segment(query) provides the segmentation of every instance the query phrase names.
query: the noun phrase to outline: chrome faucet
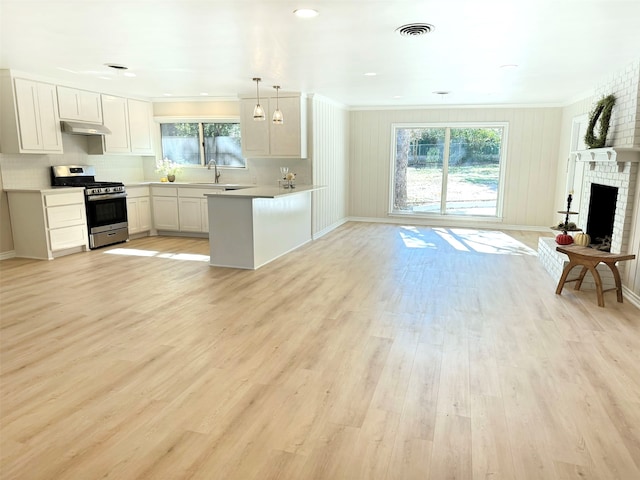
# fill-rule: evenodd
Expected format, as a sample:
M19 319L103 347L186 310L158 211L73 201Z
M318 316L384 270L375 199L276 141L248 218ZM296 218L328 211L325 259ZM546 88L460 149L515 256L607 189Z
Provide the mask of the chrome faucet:
M213 158L208 162L207 166L210 171L212 163L214 167L214 175L215 179L214 183L218 184L219 183L219 179L222 173L218 171L217 164Z

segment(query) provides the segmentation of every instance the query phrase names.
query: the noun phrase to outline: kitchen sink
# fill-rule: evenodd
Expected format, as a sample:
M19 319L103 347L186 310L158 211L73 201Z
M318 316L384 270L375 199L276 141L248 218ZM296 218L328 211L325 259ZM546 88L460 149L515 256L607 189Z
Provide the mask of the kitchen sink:
M232 184L228 184L209 182L192 182L191 185L205 185L209 187L226 190L236 190L250 188L255 185Z

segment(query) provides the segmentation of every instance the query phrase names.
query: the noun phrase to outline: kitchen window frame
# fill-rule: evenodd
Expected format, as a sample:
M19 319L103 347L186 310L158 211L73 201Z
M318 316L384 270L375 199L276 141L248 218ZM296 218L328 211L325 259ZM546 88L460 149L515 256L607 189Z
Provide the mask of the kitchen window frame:
M232 117L226 116L220 117L212 116L200 117L196 116L180 117L155 117L154 120L158 125L158 133L159 150L161 153L161 158L164 158L164 152L162 146L162 124L187 123L198 123L199 148L200 165L190 164L180 164L181 168L199 168L208 166L205 156L204 139L204 123L232 123L240 125L240 117ZM243 156L245 166L239 167L224 165L218 165L218 169L248 170L248 159Z

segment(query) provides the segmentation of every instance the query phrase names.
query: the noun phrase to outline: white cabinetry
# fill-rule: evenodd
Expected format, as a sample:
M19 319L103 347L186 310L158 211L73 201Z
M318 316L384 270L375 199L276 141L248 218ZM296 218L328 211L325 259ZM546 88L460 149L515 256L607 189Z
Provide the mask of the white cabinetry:
M17 256L31 258L52 259L56 256L88 249L88 239L84 198L84 189L77 188L39 191L31 191L19 190L7 192L8 196L15 252Z
M178 187L167 185L155 185L151 187L153 210L153 228L159 231L172 232L178 232L188 234L197 234L193 236L205 236L209 231L209 221L207 200L204 194L218 193L225 190L215 187L204 188L194 187Z
M179 231L177 187L152 186L151 188L153 211L153 226L156 230L163 231Z
M19 78L12 78L7 74L3 74L0 95L3 99L2 104L0 139L0 152L6 153L63 154L62 138L55 85Z
M61 86L57 86L57 96L58 100L59 116L61 120L80 121L99 124L103 122L101 98L99 93L82 90Z
M112 134L101 137L90 137L89 154L108 154L153 155L154 151L153 145L152 110L151 104L148 102L103 94L101 97L104 125L111 130Z
M178 188L179 206L179 223L181 232L192 232L203 233L208 232L208 220L207 201L205 195L207 193L212 193L212 189L190 188Z
M132 99L127 99L127 103L129 120L130 144L131 153L139 155L154 155L153 138L153 132L152 107L151 103Z
M276 107L276 98L260 98L261 103L266 113L266 121L253 121L253 110L257 102L257 98L241 98L241 126L243 155L247 158L307 158L306 115L306 98L299 94L282 94L279 99L279 107L283 114L284 124L274 125L271 120Z
M103 151L100 153L130 153L129 122L126 98L118 97L107 95L101 95L104 124L112 133L98 138L92 138L92 140L101 140Z
M150 231L152 227L151 224L151 210L149 193L149 189L146 185L139 187L127 187L127 203L128 229L130 235Z

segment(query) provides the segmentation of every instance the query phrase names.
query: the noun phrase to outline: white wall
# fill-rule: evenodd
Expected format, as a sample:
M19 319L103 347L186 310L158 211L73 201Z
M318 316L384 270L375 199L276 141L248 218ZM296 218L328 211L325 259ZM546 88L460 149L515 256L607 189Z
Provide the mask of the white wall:
M390 175L392 123L508 122L508 132L503 217L502 221L476 223L483 226L533 228L544 228L556 222L555 211L559 209L555 201L557 161L562 110L558 108L444 108L436 109L368 110L352 111L350 117L350 157L349 184L350 198L349 213L351 217L389 220ZM439 219L403 219L412 223L457 225L473 223L468 221L462 222L452 216Z
M329 231L345 221L347 216L348 178L349 113L345 108L328 99L314 94L309 100L309 139L310 147L309 152L312 165L312 183L316 185L327 185L326 189L314 193L313 200L313 229L314 239Z

